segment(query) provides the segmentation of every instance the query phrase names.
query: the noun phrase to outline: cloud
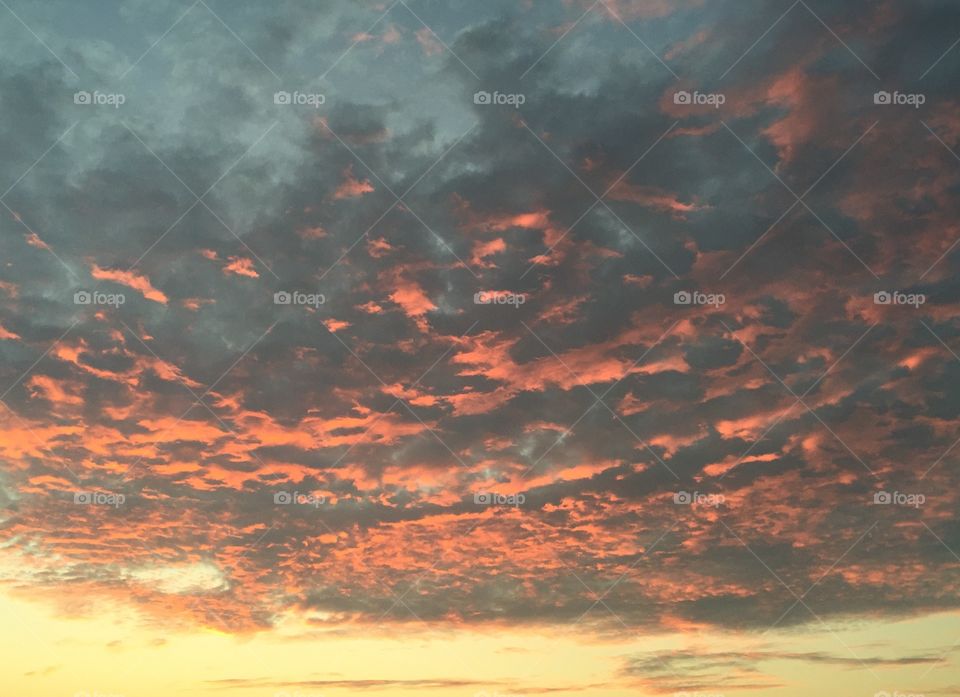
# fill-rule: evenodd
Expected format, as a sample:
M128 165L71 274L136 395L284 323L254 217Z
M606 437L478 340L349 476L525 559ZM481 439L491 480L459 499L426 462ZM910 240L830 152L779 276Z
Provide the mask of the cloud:
M211 624L236 632L261 630L286 613L322 608L341 622L373 623L420 578L403 602L424 620L468 626L504 622L555 626L579 619L598 633L619 622L590 610L598 593L622 621L645 632L704 626L753 632L817 622L790 590L824 618L902 617L957 609L955 437L958 328L957 221L956 108L947 61L923 79L924 110L873 104L873 87L914 84L952 42L957 9L945 2L816 7L836 37L799 5L754 46L778 15L720 2L615 2L573 25L589 4L484 3L462 15L424 9L435 36L398 9L375 28L352 4L323 15L289 8L273 17L254 7L229 19L269 70L205 13L166 37L123 84L129 98L120 114L72 103L75 86L57 62L8 28L11 60L0 69L0 131L11 235L0 236L0 376L9 410L0 411L0 442L12 578L38 596L131 598L161 622ZM751 666L770 659L845 666L827 654L797 652L656 657L703 673L705 686L724 668L743 668L743 686L774 684ZM118 47L78 38L65 54L92 83L113 84ZM323 107L274 104L275 71L289 86L332 65ZM85 269L95 281L136 290L122 307L74 304ZM116 508L73 506L72 492L88 490L123 493L128 503ZM723 108L687 108L672 98L678 87L725 95ZM878 492L925 495L921 509L872 503ZM325 294L323 306L274 303L278 291ZM875 292L924 293L923 305L876 304ZM525 96L522 108L473 101L479 90ZM483 303L476 294L493 289L525 298L522 304ZM522 506L483 505L484 493L524 496ZM277 494L301 494L319 505L277 504ZM885 77L877 86L860 60ZM655 670L643 657L630 670Z
M91 268L91 275L94 279L112 281L138 291L147 299L165 305L168 301L168 297L162 292L154 287L146 276L129 271L103 269L94 264Z

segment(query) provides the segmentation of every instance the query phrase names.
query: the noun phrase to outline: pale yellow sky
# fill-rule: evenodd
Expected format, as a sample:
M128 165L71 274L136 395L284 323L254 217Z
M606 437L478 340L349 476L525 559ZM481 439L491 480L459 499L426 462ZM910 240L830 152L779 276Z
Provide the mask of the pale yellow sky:
M898 622L858 622L847 627L835 622L830 632L818 624L800 630L771 632L767 635L703 631L642 636L626 631L602 637L584 627L514 629L494 628L432 629L418 623L372 628L309 625L291 616L280 621L275 628L252 635L235 636L209 629L170 632L147 624L134 607L92 608L82 617L63 618L49 604L0 593L0 615L4 619L0 642L5 661L2 693L40 697L108 696L147 697L234 695L241 697L325 697L367 692L388 697L427 694L439 697L502 697L527 694L587 694L601 696L676 694L674 679L691 679L696 664L719 679L713 686L687 691L691 696L752 694L758 697L806 697L815 693L870 696L882 691L921 694L947 694L957 668L955 644L960 638L958 615L947 613ZM628 657L667 651L694 653L699 659L629 677L621 671ZM944 661L898 665L878 660L944 655ZM727 663L732 653L753 655L753 661L733 667ZM869 665L861 667L854 655Z

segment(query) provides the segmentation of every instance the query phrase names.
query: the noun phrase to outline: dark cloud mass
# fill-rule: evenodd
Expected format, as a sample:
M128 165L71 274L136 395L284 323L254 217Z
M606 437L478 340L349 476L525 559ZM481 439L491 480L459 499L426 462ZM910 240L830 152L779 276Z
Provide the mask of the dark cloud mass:
M960 158L958 7L945 0L783 4L750 0L559 2L428 2L126 3L121 7L11 1L0 24L5 59L0 66L0 480L5 584L35 596L129 597L166 623L209 624L238 632L270 626L288 611L336 622L584 623L601 631L611 623L652 630L695 625L744 630L956 609L960 592L957 437L960 324L957 320ZM707 684L715 671L773 658L717 653L632 658L625 674L695 661ZM830 661L800 652L777 660ZM768 680L744 668L748 687ZM22 24L44 28L39 42Z

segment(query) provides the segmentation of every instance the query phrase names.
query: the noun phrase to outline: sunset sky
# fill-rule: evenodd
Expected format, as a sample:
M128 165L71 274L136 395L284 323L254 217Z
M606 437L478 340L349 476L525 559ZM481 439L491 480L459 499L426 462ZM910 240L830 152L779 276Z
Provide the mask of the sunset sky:
M952 0L123 0L0 0L0 694L37 697L414 697L624 696L887 697L960 695L960 25L960 6Z

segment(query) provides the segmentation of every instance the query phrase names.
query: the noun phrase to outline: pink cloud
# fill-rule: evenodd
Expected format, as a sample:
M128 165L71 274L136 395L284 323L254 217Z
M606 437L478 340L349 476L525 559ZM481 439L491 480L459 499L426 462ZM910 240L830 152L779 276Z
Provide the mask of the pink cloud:
M154 287L146 276L132 271L102 269L94 263L91 270L92 277L98 280L106 280L115 282L138 291L147 299L165 305L168 301L167 295Z

